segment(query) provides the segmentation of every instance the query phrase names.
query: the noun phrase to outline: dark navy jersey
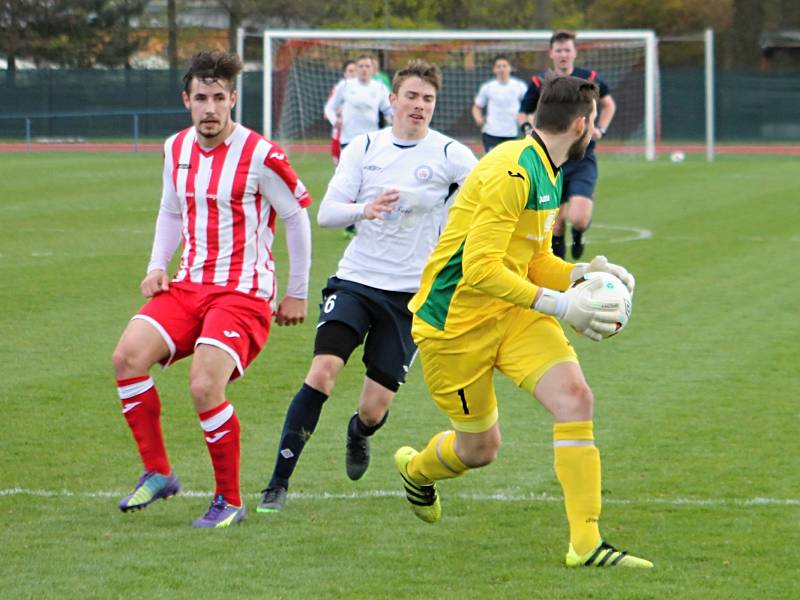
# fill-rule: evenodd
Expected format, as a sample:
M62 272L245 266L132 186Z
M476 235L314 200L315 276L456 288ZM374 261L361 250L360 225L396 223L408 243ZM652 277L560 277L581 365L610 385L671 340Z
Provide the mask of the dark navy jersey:
M538 102L543 84L547 73L537 73L531 77L526 93L521 103L520 112L531 114L535 112ZM570 75L573 76L595 82L599 88L599 94L600 98L607 96L610 92L608 85L598 76L597 71L579 67L575 67Z
M535 112L539 99L544 80L548 73L539 73L531 76L528 88L520 106L520 112L530 114ZM609 86L598 76L597 71L579 67L575 67L570 75L576 77L591 81L597 84L599 88L599 97L602 98L610 94ZM590 156L594 153L595 141L592 140L587 149L586 154Z

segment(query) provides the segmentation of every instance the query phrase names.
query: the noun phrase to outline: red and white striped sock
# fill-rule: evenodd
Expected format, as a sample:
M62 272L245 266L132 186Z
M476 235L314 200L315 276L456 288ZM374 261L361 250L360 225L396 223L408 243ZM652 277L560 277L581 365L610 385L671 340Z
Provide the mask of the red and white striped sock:
M146 471L169 475L171 471L164 443L160 420L161 406L159 395L152 379L148 374L138 377L117 380L118 393L122 403L122 412L132 432Z
M210 455L214 471L216 486L215 496L222 494L228 503L241 507L242 503L239 488L240 432L240 424L233 407L228 401L224 402L213 409L199 414L201 425Z

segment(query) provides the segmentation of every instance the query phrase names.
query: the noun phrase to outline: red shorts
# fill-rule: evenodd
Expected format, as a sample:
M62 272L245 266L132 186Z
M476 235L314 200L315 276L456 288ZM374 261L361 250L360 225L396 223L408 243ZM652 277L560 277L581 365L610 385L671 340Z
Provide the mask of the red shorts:
M153 325L169 347L170 356L161 363L164 367L193 353L196 345L205 344L217 347L228 353L236 362L236 371L231 375L232 380L243 376L245 369L256 357L266 342L271 322L271 306L266 300L217 286L182 281L169 283L169 291L158 294L145 304L133 319L141 319Z

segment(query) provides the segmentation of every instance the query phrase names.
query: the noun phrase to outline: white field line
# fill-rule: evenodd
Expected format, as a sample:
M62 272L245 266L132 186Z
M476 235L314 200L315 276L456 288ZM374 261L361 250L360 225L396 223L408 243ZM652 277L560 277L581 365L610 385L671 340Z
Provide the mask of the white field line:
M614 237L602 241L606 243L623 243L633 241L644 240L653 238L654 234L651 230L628 225L610 225L599 223L592 223L592 228L613 230L623 234L619 237ZM586 233L587 242L590 241L590 234Z
M800 506L800 498L742 498L720 499L680 498L651 498L629 499L604 498L602 503L614 505L658 505L704 507L728 506L733 507L778 506ZM77 492L66 490L29 489L17 487L8 489L0 489L0 496L29 496L51 498L73 497L78 498L121 498L130 491L97 491ZM445 497L453 497L464 500L498 502L562 503L564 497L546 494L517 494L504 492L492 494L476 494L466 493L446 494ZM320 493L290 492L289 497L294 500L339 500L399 497L405 495L399 490L367 490L359 492L337 493ZM180 495L188 497L199 497L206 498L211 496L211 491L181 490ZM244 494L245 497L258 498L261 494Z

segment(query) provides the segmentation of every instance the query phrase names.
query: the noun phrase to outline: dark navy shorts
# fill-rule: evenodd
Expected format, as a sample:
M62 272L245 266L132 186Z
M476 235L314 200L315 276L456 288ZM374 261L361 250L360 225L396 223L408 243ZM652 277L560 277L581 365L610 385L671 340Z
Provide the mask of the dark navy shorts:
M482 136L482 140L485 152L487 153L495 147L503 142L515 140L520 138L514 137L500 137L487 134L483 132Z
M346 324L356 332L360 343L364 344L363 361L368 370L373 368L394 378L400 383L404 382L417 351L411 335L412 315L407 306L414 294L383 290L334 277L330 277L322 293L323 299L320 309L318 329L326 322L337 321Z
M582 159L578 161L569 161L561 167L563 180L563 187L561 201L562 204L568 201L571 196L583 196L593 200L598 173L597 162L593 152L588 154Z

